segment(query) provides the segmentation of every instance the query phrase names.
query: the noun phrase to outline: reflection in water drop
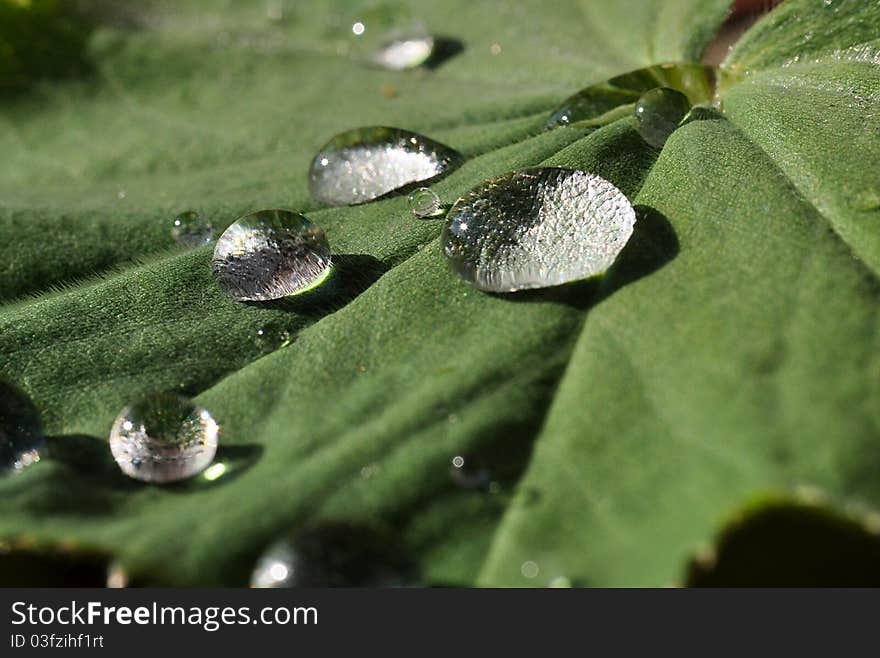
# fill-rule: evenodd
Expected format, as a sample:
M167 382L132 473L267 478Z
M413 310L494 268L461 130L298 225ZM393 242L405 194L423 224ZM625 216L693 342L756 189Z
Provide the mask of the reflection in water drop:
M421 219L433 218L442 215L441 203L439 196L429 188L425 187L420 187L408 196L408 203L411 211L414 216Z
M343 523L329 523L281 540L271 545L256 564L251 579L251 587L260 588L369 586L401 586L405 581L406 568L400 552L398 542L386 532L372 527Z
M147 482L164 483L174 482L191 477L203 471L212 461L216 453L219 428L210 413L205 409L194 404L186 398L170 393L155 393L123 409L114 422L110 436L110 447L115 460L123 472L133 478Z
M431 179L447 172L459 163L460 157L453 149L416 133L389 127L366 127L339 134L328 142L313 159L310 169L310 191L315 198L331 206L354 205L375 199L410 184Z
M187 211L180 214L173 220L171 233L177 243L190 248L200 247L210 243L214 237L214 231L212 226L208 220L202 214L195 211Z
M618 111L621 106L629 106L638 101L642 94L657 87L668 87L685 93L692 104L711 101L714 91L714 70L710 67L689 63L668 63L636 70L587 87L568 98L552 113L546 123L547 129L582 121L587 121L600 125L621 116Z
M214 250L213 269L220 286L232 298L241 301L264 301L301 293L314 288L324 281L331 271L330 249L323 231L304 216L288 210L265 210L250 214L236 221L219 238Z
M551 167L520 170L485 182L457 201L448 214L441 239L444 252L452 270L463 279L484 291L505 292L558 285L603 273L614 261L632 234L635 218L634 209L624 195L611 183L596 175L583 171Z
M642 137L648 144L657 148L662 148L668 138L676 129L691 107L687 97L679 91L664 87L660 87L647 92L640 97L635 107L635 117L638 131Z
M11 383L0 381L0 477L17 473L40 460L40 455L45 446L39 414L31 400Z

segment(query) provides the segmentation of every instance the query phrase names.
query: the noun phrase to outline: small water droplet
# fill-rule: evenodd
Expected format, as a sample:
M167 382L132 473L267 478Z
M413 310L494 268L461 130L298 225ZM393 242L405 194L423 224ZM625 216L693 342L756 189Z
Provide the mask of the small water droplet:
M452 458L451 463L450 475L454 483L458 486L465 489L476 489L487 490L491 482L491 476L488 470L476 464L474 459L460 455L457 455Z
M680 92L666 87L660 87L647 92L640 97L634 110L638 132L647 143L656 148L662 148L668 138L676 129L691 107L688 98Z
M564 576L557 576L550 581L549 586L551 588L570 588L573 586L571 580Z
M33 403L25 394L9 383L0 381L0 477L18 473L40 460L41 454L45 446L40 417Z
M369 60L372 64L388 70L399 71L414 69L427 63L433 55L435 48L435 40L431 35L395 38L385 43L370 56Z
M213 270L221 288L232 298L241 301L264 301L302 293L319 285L329 276L331 269L330 249L323 231L304 216L288 210L263 210L244 216L231 225L217 241L213 256Z
M506 292L559 285L604 273L612 264L632 234L635 218L634 209L624 195L611 183L600 177L585 171L548 167L520 170L485 182L457 201L448 214L441 239L444 253L452 270L463 279L485 292Z
M438 195L429 188L425 187L420 187L411 193L408 197L408 203L411 211L414 216L421 219L432 218L442 215L441 203Z
M358 21L353 24L351 28L352 33L356 36L362 36L366 30L366 26L362 22Z
M115 460L123 472L133 478L147 482L164 483L174 482L194 476L203 471L213 460L216 452L219 429L211 414L205 409L196 405L186 398L170 393L155 393L123 409L114 422L110 435L110 447Z
M601 125L618 118L622 107L628 107L637 101L645 92L658 87L667 87L684 92L692 103L710 101L714 94L715 73L711 67L688 63L668 63L636 70L584 88L563 101L551 114L544 127L548 129L577 122L586 122L590 125Z
M129 583L128 573L119 562L113 562L108 566L107 573L106 588L127 588Z
M210 243L214 237L213 227L204 215L195 211L186 211L176 216L172 224L172 236L178 244L190 248L200 247Z
M501 54L502 48L501 44L497 42L493 42L489 47L490 53L494 56Z
M251 588L266 588L366 586L390 586L403 584L406 570L393 537L384 532L369 527L345 523L330 523L280 540L271 545L256 564L251 579Z
M127 195L126 196L126 192L123 190L119 190L117 194L117 198L121 200L125 199Z
M309 179L311 193L317 199L330 206L355 205L376 199L407 185L432 179L447 172L459 163L460 157L453 149L419 134L400 129L387 127L365 127L341 133L326 143L312 161Z
M257 330L255 334L254 341L258 348L262 351L267 353L275 351L289 345L292 339L290 333L286 330L276 330L269 327L264 327Z
M531 579L537 577L540 572L539 566L536 562L532 561L525 561L521 566L521 572L524 577Z

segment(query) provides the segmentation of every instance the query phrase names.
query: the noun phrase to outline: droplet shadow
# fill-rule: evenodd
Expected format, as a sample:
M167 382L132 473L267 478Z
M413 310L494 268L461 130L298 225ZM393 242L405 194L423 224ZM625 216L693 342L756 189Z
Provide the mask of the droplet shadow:
M426 61L422 65L422 67L430 70L434 70L447 61L464 51L464 44L461 40L446 36L438 36L434 35L434 48L432 53Z
M163 490L176 493L185 493L224 485L233 481L243 474L259 461L264 451L264 446L256 444L240 444L236 445L219 445L214 461L204 471L189 479L163 486Z
M319 317L340 309L353 300L368 288L389 269L383 262L373 256L362 254L333 254L332 259L332 271L325 281L315 288L300 294L266 302L243 302L251 306L294 312L307 317Z

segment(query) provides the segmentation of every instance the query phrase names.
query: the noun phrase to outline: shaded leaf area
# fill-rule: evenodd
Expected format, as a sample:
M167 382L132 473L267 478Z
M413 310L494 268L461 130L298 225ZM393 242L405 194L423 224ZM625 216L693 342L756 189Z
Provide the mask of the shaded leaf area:
M0 96L18 92L37 81L46 78L62 78L84 73L90 68L86 53L86 45L93 25L69 5L57 0L1 0L0 5Z
M687 573L687 585L691 587L720 587L877 586L880 581L880 537L862 522L819 504L811 504L781 497L772 497L757 501L745 509L722 530L713 549L691 561Z
M817 71L775 65L772 35L760 23L767 69L727 86L721 114L706 112L674 133L661 152L646 146L627 117L605 126L541 130L552 108L579 88L652 63L696 59L727 13L727 2L629 0L616 3L452 3L287 7L284 21L267 20L263 3L175 2L137 34L100 29L90 45L98 73L90 82L42 87L1 109L0 146L8 155L0 172L2 266L0 356L4 375L29 393L43 414L53 458L0 483L0 535L87 544L118 557L130 572L148 583L245 585L258 554L277 537L326 524L382 525L412 563L415 581L430 584L544 585L561 576L578 585L675 584L695 546L711 537L718 521L757 491L810 482L838 496L878 504L876 360L877 256L867 217L851 210L842 189L871 189L845 144L831 144L834 122L808 136L822 107L841 105L841 126L869 110L873 69L836 69L839 58L808 63ZM480 295L453 277L441 261L438 223L413 221L401 196L353 208L321 209L307 195L307 163L328 137L347 128L378 124L420 131L463 152L464 166L431 186L447 202L487 178L539 163L587 169L611 180L637 204L637 230L615 267L599 280L514 296ZM236 304L221 294L210 274L210 247L186 253L173 247L169 221L180 209L200 209L220 231L240 214L263 207L300 209L325 229L338 262L335 277L308 296L276 304ZM105 447L112 417L133 397L155 389L182 390L210 409L224 428L217 460L227 471L160 489L123 477ZM387 23L414 17L463 43L463 50L432 71L401 74L359 68L352 60L351 21ZM467 488L449 474L456 454L486 466L492 486ZM816 18L813 40L827 52L862 42L860 34L833 29ZM252 340L261 326L291 332L293 344L267 355ZM868 133L854 139L856 154L874 157L878 146ZM871 20L875 5L845 3L850 13ZM807 108L777 98L802 92ZM526 560L539 566L534 578L522 575ZM794 0L804 18L818 8ZM823 91L809 89L824 74Z

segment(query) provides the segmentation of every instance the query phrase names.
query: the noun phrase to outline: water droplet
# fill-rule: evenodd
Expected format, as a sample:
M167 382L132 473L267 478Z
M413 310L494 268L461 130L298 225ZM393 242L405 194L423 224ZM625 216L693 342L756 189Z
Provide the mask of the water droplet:
M17 473L40 460L40 455L45 446L39 414L33 403L25 394L9 383L0 381L0 477Z
M210 413L205 409L196 405L186 398L170 393L155 393L122 410L114 422L110 435L110 447L115 460L124 473L133 478L147 482L164 483L174 482L197 475L211 463L216 453L219 428Z
M353 34L356 36L360 36L363 35L366 29L365 25L361 22L358 21L353 24L351 29Z
M264 301L301 293L318 286L329 276L331 269L330 249L323 231L301 214L285 210L263 210L244 216L231 225L219 238L214 249L213 262L214 273L222 289L232 298L241 301Z
M447 172L459 163L460 155L450 148L419 134L400 129L387 127L367 127L344 132L331 139L313 159L310 169L310 191L315 198L331 206L354 205L376 199L407 185L431 179Z
M292 339L290 333L286 330L278 330L268 327L264 327L256 330L254 341L258 348L262 351L267 353L275 351L290 344Z
M619 114L621 106L628 108L646 92L658 87L667 87L684 92L693 104L708 101L713 98L715 77L713 68L696 64L684 63L668 63L636 70L587 87L563 101L546 122L547 129L582 121L600 126L623 115Z
M505 292L558 285L599 275L609 268L632 234L635 218L634 209L626 198L614 185L600 177L584 171L550 167L519 170L485 182L457 201L448 214L441 239L444 252L453 271L460 277L484 291Z
M369 61L374 64L388 70L400 71L414 69L427 63L434 53L435 41L433 37L425 35L426 36L412 36L392 39L384 44L370 56Z
M411 193L408 197L408 203L411 211L414 216L421 219L437 217L442 214L440 197L429 188L425 187L420 187Z
M212 226L205 216L195 211L186 211L176 216L172 224L172 235L176 242L186 247L193 248L203 246L210 243L214 237L214 231Z
M491 476L488 469L481 467L473 458L457 455L452 458L451 463L450 474L453 482L458 486L465 489L478 489L485 490L489 488L491 481Z
M330 523L283 539L271 545L257 562L251 578L251 588L266 588L369 586L386 586L401 585L405 580L406 567L398 548L399 543L386 532L371 527L344 523Z
M662 148L668 138L676 129L691 107L687 97L679 91L664 87L660 87L647 92L640 97L634 109L638 132L648 144L657 148Z
M117 198L120 200L124 200L127 196L125 191L123 190L119 190L117 194Z
M536 577L540 573L540 569L538 564L533 561L525 561L521 566L521 572L524 577L532 579Z
M127 588L129 584L129 577L127 572L121 564L117 562L113 562L109 566L107 570L106 588Z
M494 56L501 54L502 48L501 44L497 42L493 42L489 47L490 53Z

